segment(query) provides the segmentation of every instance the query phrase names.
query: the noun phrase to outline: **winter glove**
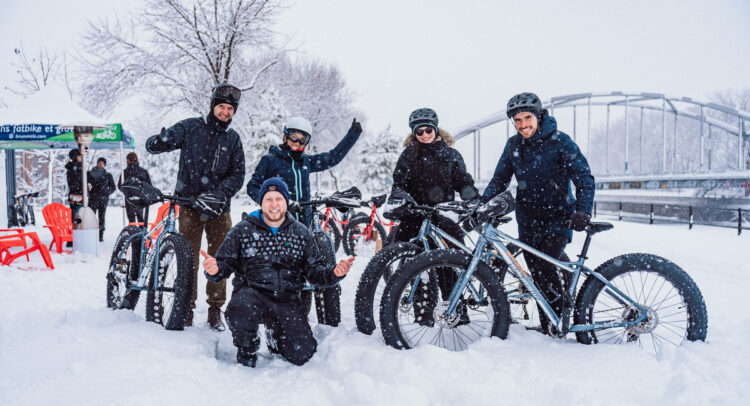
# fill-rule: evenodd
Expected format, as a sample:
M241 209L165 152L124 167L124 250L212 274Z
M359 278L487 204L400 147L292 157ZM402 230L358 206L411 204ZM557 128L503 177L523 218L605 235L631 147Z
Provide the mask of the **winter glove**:
M576 231L584 231L586 227L590 222L591 215L585 212L577 211L573 213L568 221L569 223L569 228Z
M299 202L293 200L289 200L287 210L290 214L294 215L300 213L301 213L302 210L300 205Z
M215 219L221 216L228 200L220 193L213 191L209 192L202 192L194 201L193 208L201 214L211 219Z
M351 126L349 130L349 132L353 132L359 135L363 131L360 123L354 118Z

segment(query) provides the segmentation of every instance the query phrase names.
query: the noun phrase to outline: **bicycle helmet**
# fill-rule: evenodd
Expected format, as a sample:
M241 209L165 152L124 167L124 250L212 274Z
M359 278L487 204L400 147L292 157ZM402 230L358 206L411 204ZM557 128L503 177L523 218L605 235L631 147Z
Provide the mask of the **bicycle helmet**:
M226 83L221 83L214 87L212 91L211 98L211 106L212 110L216 105L223 103L227 103L233 106L236 111L241 97L241 90L233 85Z
M438 126L438 117L435 111L429 108L420 108L412 112L409 117L409 126L413 133L418 127L427 125L431 126L437 130Z
M508 101L506 111L507 117L512 119L518 112L525 111L530 111L539 115L543 109L542 103L537 95L533 93L522 93L514 96Z
M306 119L302 117L292 117L286 124L283 130L285 139L291 134L292 130L298 131L302 133L306 136L305 145L307 145L310 141L311 136L312 132L312 127L310 122Z

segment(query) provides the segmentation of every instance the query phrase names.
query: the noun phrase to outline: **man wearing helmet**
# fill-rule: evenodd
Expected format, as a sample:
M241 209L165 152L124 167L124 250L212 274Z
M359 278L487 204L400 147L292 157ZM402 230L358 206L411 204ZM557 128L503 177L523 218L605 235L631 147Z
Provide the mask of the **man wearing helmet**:
M181 207L178 231L187 237L192 246L193 252L195 282L193 288L192 308L188 316L187 325L192 325L193 311L197 297L197 276L202 236L205 230L208 254L213 255L224 240L232 225L230 214L230 200L241 188L244 178L244 156L243 147L238 133L229 127L241 97L240 89L224 82L214 88L211 97L210 110L205 118L199 117L182 120L168 129L162 129L160 134L149 137L146 143L147 152L154 154L180 149L178 177L174 195L195 199L193 207ZM213 330L223 331L225 327L221 317L221 308L226 300L226 281L216 284L207 280L208 323Z
M283 130L282 144L278 146L271 146L268 153L261 158L254 172L247 185L247 193L256 203L261 204L260 188L264 181L273 177L280 177L289 187L290 200L298 202L305 202L310 200L310 174L327 170L338 164L346 155L356 142L362 132L361 124L354 119L348 132L335 148L325 153L310 155L305 154L305 149L314 135L311 123L307 119L300 117L293 117L286 124ZM323 320L318 321L323 324L337 326L340 320L340 311L332 310L338 308L338 286L322 290L316 294L316 304L324 315ZM311 207L305 207L301 214L297 214L297 219L309 228L312 218L312 211ZM322 309L320 298L324 304ZM337 303L330 306L326 304Z
M516 216L520 240L555 258L560 258L572 237L571 229L582 232L588 224L592 213L595 185L587 160L572 139L566 134L558 130L556 120L547 113L537 95L530 93L520 93L508 101L506 115L513 120L518 133L508 139L493 176L482 197L482 201L486 202L506 189L514 175L518 183ZM537 283L557 314L569 311L571 305L563 294L567 280L560 280L555 267L531 255L524 256ZM552 326L548 326L548 319L540 309L540 317L544 331L548 333L552 332ZM575 185L576 197L572 194L571 183ZM570 317L563 317L564 322L568 321Z

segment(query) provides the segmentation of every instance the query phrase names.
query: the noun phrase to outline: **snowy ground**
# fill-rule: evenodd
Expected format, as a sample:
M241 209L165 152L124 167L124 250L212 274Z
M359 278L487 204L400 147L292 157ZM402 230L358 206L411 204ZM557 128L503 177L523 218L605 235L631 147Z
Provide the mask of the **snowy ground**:
M110 209L107 232L98 257L52 253L56 270L46 271L39 256L33 253L30 264L23 259L0 269L0 405L53 404L59 405L210 404L481 404L745 404L750 394L750 347L746 345L750 332L750 311L744 306L750 289L750 235L737 236L735 230L697 226L690 232L685 225L650 225L616 222L614 230L596 236L590 254L590 267L624 252L650 252L667 257L688 271L703 292L709 313L708 341L684 345L657 358L631 346L583 346L572 340L553 339L514 325L507 340L483 339L468 350L457 354L429 346L403 352L385 346L379 333L370 337L357 332L353 317L354 290L367 260L358 259L349 277L343 282L343 323L338 329L313 324L319 350L308 364L298 368L263 351L258 369L237 366L230 332L214 333L203 323L207 315L204 292L199 298L195 327L176 333L144 321L142 298L136 312L107 310L105 303L105 274L112 246L122 221L119 209ZM573 257L582 243L580 236L567 251ZM48 232L40 227L36 229L45 243L51 239ZM232 216L237 220L242 209L237 207ZM201 275L199 293L206 283ZM514 230L512 223L503 229Z

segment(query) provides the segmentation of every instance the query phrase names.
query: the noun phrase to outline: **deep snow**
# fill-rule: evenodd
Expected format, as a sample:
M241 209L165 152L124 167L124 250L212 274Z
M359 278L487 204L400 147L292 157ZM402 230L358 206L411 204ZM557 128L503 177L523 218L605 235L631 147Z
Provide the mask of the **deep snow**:
M237 366L230 332L214 333L206 327L205 278L200 277L196 326L176 333L144 320L143 295L135 312L108 310L105 303L105 274L112 246L121 224L121 209L109 209L108 229L98 257L52 253L56 270L46 271L38 254L32 254L31 264L22 259L0 270L0 405L53 404L59 405L206 404L510 404L745 404L750 393L750 351L746 343L750 333L750 314L745 305L750 287L749 234L738 236L732 229L697 226L689 231L685 225L648 225L615 221L615 229L595 236L588 265L592 267L615 255L628 252L649 252L664 256L686 269L703 292L709 313L708 342L689 343L655 357L632 346L580 345L572 338L565 340L553 339L514 325L507 340L483 339L464 352L455 353L428 346L403 352L385 346L380 335L367 336L357 332L353 317L353 300L358 278L366 264L366 258L358 258L349 276L343 281L342 324L338 329L312 323L319 350L309 363L298 368L271 354L262 345L258 369ZM566 252L573 258L583 240L580 234ZM46 243L51 239L45 228L34 228ZM232 218L239 219L242 208L236 206ZM514 223L502 227L514 235Z

